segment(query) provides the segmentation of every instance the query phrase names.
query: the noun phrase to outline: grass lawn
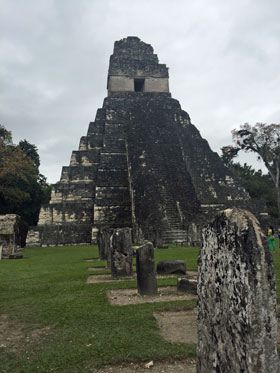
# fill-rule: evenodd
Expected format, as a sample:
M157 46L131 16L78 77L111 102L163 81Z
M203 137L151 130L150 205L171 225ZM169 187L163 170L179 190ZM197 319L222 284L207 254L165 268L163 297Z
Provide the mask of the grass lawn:
M86 269L93 265L101 265L105 263L97 260L93 263L82 261L83 258L97 258L97 247L87 246L70 246L53 248L25 249L23 260L6 260L0 262L0 315L8 314L12 322L11 333L20 326L27 336L35 330L50 327L49 332L35 341L18 340L18 353L2 346L0 338L0 372L88 372L91 368L108 364L166 359L177 359L195 356L195 346L165 342L160 336L152 313L157 310L189 309L195 307L195 301L182 301L122 306L113 306L108 303L105 293L108 289L119 288L136 287L136 282L132 280L118 283L86 284L87 278L91 273ZM156 260L173 258L186 260L188 270L196 270L198 248L173 247L156 251ZM278 276L280 268L280 249L274 255L275 271ZM159 279L159 285L175 285L176 279ZM278 301L280 298L280 276L277 277Z
M86 284L86 280L90 273L87 268L93 265L101 265L105 263L98 260L94 263L82 261L83 258L98 257L97 248L92 246L69 246L67 247L24 249L24 260L8 260L0 261L0 315L8 314L16 329L19 325L28 335L36 329L50 327L48 333L35 341L19 340L18 352L12 352L0 344L0 372L88 372L91 368L109 364L137 361L184 358L195 356L195 345L174 344L166 342L160 337L153 314L157 310L189 309L195 307L196 301L182 301L122 306L111 306L106 299L106 290L114 288L136 287L136 282L132 280L118 283ZM195 248L174 247L156 251L156 260L173 258L186 260L188 270L195 270L198 252ZM175 285L176 279L159 279L158 285Z

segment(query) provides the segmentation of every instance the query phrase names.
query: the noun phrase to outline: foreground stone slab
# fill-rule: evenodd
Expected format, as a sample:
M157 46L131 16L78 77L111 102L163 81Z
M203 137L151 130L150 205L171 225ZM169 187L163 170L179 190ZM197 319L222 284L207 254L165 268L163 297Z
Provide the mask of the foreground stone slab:
M137 249L136 253L136 263L137 279L137 283L138 291L140 295L157 295L157 283L155 267L154 256L154 248L152 243L148 242Z
M111 239L111 265L112 277L118 277L131 276L133 272L133 254L132 243L131 228L120 228L114 230Z
M140 296L137 289L117 289L111 290L107 292L107 296L110 303L114 305L122 305L137 304L150 303L171 301L184 300L194 300L198 298L192 294L186 294L178 293L176 286L169 286L167 287L162 287L158 288L158 294L155 296Z
M160 274L186 274L186 265L184 261L182 260L166 260L158 262L157 267L157 273Z
M261 231L258 221L249 211L237 209L228 209L219 215L203 232L203 245L201 251L199 263L198 292L198 365L197 372L201 373L210 372L237 373L241 372L252 373L258 373L279 372L279 361L277 351L277 330L275 281L272 258L267 248L265 238Z

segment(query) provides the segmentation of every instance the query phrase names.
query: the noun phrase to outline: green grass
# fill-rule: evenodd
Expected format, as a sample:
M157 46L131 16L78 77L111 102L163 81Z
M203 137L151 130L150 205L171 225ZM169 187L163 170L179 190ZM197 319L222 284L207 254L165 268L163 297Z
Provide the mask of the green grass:
M0 348L0 372L88 372L91 368L109 364L166 359L177 359L195 356L195 346L169 343L160 337L153 314L157 310L187 309L195 307L195 302L182 301L122 306L123 307L109 305L106 298L106 291L113 288L136 287L136 282L132 280L118 283L86 284L87 277L92 274L86 268L93 266L101 266L106 263L96 259L94 263L82 261L83 258L97 257L97 248L90 246L73 246L69 247L25 249L23 260L0 261L0 314L8 314L15 324L22 323L27 331L47 326L51 327L49 334L35 343L24 343L22 351L17 354L7 352L5 348ZM196 270L198 248L174 247L167 249L156 250L156 261L173 258L186 260L188 270ZM278 275L280 268L280 249L274 255L275 271ZM159 285L174 285L176 280L170 278L158 280ZM278 300L280 297L280 276L277 276Z
M82 261L83 258L97 258L97 247L87 246L70 246L53 248L25 249L23 260L0 261L0 314L8 314L15 323L22 323L27 331L47 326L51 327L49 334L34 343L25 343L21 352L17 354L7 352L5 348L0 348L0 372L88 372L93 366L143 360L191 357L195 355L195 346L167 343L160 337L153 314L154 310L190 308L195 307L195 302L182 301L123 306L110 306L106 298L106 291L113 288L136 287L136 282L132 280L118 283L86 284L86 279L91 274L86 268L93 266L101 266L106 263L95 259L94 263ZM187 268L193 271L196 267L198 249L193 248L174 247L156 251L156 261L173 258L186 260ZM174 285L176 280L171 278L159 280L159 285Z

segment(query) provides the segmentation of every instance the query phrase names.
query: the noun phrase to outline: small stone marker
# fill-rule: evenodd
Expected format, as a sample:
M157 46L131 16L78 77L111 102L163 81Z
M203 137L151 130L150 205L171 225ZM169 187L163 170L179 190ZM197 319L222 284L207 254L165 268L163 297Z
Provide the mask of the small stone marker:
M197 294L197 281L195 280L190 280L186 277L178 277L177 280L177 291L179 292L186 293Z
M198 293L198 356L197 373L209 372L236 373L260 373L279 372L279 361L277 351L277 329L275 280L272 259L267 247L265 239L258 222L254 215L248 211L239 209L226 209L216 219L203 230L203 242L199 262Z
M97 236L97 241L99 253L99 256L101 260L108 260L110 263L110 250L111 252L110 243L110 239L113 232L113 229L109 228L102 228L98 231Z
M0 215L0 240L2 249L1 252L1 259L18 259L24 257L20 252L20 248L23 244L23 238L25 234L25 226L19 215L13 214L8 214L4 215Z
M112 276L115 277L132 276L133 272L133 266L132 262L133 258L132 239L131 232L131 228L117 228L119 229L114 229L113 233L111 237L111 266Z
M147 242L140 246L136 252L136 263L137 279L137 283L138 291L140 295L157 295L157 284L155 267L154 256L154 248L152 243Z
M182 260L166 260L158 262L157 267L157 273L160 274L186 274L186 265L184 261Z

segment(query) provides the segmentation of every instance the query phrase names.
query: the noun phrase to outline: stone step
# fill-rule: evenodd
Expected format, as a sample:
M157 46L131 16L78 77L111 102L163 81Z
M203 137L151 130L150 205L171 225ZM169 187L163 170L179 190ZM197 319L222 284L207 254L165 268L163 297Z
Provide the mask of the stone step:
M173 242L183 242L187 241L187 232L183 230L177 229L178 230L174 229L172 230L168 230L164 232L163 231L162 238L164 242L164 243Z

